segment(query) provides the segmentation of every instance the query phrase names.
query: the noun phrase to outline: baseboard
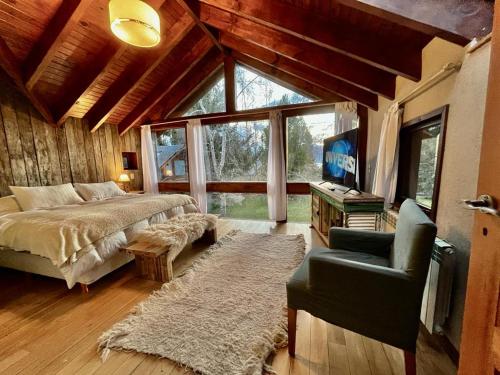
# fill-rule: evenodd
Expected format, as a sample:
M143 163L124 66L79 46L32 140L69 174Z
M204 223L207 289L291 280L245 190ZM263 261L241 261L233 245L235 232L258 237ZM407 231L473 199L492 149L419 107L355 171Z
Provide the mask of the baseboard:
M426 337L429 340L439 347L445 352L455 365L458 369L459 359L459 352L445 335L430 334L426 327L422 324L420 324L420 330Z

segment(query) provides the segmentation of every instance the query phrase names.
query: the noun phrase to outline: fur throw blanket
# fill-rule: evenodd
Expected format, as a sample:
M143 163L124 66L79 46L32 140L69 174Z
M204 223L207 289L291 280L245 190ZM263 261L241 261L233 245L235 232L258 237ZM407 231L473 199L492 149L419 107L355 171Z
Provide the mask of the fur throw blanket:
M175 217L171 219L166 223L162 224L154 224L143 230L138 231L131 240L141 242L145 242L163 247L169 247L169 253L178 253L188 244L202 237L205 230L211 230L215 228L217 223L217 216L210 214L191 213Z

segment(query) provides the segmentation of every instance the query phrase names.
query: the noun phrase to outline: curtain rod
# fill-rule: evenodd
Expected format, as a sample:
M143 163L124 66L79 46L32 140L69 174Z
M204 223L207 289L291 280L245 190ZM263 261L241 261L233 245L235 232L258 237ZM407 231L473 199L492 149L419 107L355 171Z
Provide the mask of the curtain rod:
M436 73L421 84L413 89L413 90L397 102L401 106L419 96L433 87L448 77L452 74L459 71L462 65L461 61L456 63L450 63L446 64Z

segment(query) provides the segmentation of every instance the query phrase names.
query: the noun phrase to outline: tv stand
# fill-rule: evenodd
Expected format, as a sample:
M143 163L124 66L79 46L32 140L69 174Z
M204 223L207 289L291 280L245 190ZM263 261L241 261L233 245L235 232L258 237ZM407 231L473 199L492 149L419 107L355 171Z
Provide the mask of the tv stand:
M352 187L350 188L343 193L346 194L352 191L354 191L358 193L354 195L361 195L362 193L361 191L354 187Z
M358 229L380 230L381 220L381 215L384 209L384 198L363 192L358 195L351 194L347 194L336 186L333 186L333 190L318 183L310 183L310 187L312 199L311 225L317 232L323 241L328 245L328 232L330 228L334 226L341 227L350 227Z

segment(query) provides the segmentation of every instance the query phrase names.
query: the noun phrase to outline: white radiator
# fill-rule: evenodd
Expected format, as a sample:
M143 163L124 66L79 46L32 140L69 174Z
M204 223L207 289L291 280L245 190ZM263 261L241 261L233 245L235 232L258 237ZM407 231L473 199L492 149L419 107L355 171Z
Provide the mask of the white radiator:
M430 333L443 334L443 326L449 315L453 278L455 265L455 251L452 245L442 240L437 238L435 242L426 283L424 291L420 319Z

